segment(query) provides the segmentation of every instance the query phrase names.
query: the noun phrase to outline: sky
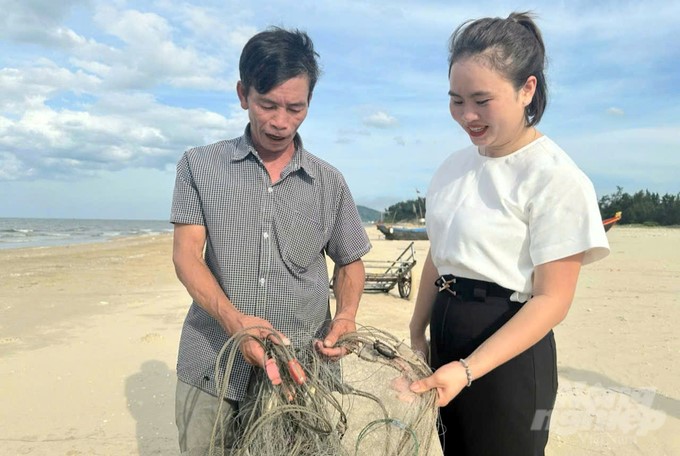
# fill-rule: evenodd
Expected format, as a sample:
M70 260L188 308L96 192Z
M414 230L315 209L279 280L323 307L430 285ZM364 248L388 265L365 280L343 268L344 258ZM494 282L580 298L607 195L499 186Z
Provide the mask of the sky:
M451 33L462 21L488 16L506 17L511 11L532 10L544 35L548 58L549 104L538 129L558 143L592 180L599 198L620 188L631 194L640 190L676 194L680 191L680 49L677 38L680 0L610 1L573 0L498 1L262 0L0 0L0 217L96 218L168 220L177 161L186 149L241 135L248 120L236 97L239 53L249 37L271 25L304 30L313 38L323 73L317 84L308 115L300 130L306 149L337 167L346 178L356 203L379 210L425 193L433 172L448 155L470 143L468 137L452 119L448 110L447 47Z

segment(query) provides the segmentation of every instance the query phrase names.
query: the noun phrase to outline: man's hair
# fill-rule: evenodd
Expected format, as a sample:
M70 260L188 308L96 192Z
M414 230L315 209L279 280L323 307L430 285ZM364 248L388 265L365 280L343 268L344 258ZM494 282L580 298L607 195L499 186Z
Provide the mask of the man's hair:
M266 30L255 35L244 46L239 62L240 80L247 96L251 86L259 93L264 94L288 80L305 74L309 80L309 90L308 99L310 98L320 73L317 57L311 38L304 32L297 30L287 30L277 27L271 27Z

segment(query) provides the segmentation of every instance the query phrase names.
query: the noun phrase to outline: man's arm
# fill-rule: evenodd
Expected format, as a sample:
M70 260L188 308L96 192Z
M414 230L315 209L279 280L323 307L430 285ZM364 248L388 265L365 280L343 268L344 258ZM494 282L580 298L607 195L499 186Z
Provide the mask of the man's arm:
M250 334L262 339L270 336L272 332L279 334L284 343L288 343L287 338L282 334L274 330L269 322L260 318L243 314L235 308L204 261L203 251L206 240L206 230L204 226L198 225L175 224L173 244L173 261L177 276L195 302L218 321L227 334L232 335L245 328L258 327L264 328L249 330ZM240 348L246 360L250 364L264 367L265 353L257 342L249 340L242 344Z
M337 272L334 279L333 288L336 301L336 311L328 334L322 343L317 342L317 349L323 354L330 357L336 358L344 355L344 350L340 348L333 348L339 337L348 332L356 331L356 326L355 321L360 299L363 292L365 279L365 271L363 261L359 259L351 263L342 266L336 267Z

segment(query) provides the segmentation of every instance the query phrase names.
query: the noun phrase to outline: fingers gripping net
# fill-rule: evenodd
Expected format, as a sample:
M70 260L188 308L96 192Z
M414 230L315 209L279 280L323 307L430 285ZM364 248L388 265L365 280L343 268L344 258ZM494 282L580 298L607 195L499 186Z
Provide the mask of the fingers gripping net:
M419 395L410 392L409 386L413 381L430 375L431 371L427 364L406 345L388 333L375 328L363 327L342 337L335 346L345 348L348 354L339 361L329 361L311 347L303 350L263 341L243 331L234 335L223 348L216 363L219 394L224 399L233 361L240 345L246 339L258 341L278 368L280 380L270 381L259 369L259 380L255 385L253 398L239 413L239 423L235 446L230 450L223 448L223 437L234 431L225 427L220 419L215 422L209 455L254 456L308 455L313 456L417 456L429 454L430 445L436 441L436 393L432 391ZM226 365L220 362L226 356Z

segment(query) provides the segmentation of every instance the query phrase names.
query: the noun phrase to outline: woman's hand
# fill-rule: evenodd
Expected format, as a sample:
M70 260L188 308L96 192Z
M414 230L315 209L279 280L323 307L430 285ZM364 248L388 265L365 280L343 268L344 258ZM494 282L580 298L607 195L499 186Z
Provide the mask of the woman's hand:
M460 362L455 361L444 365L435 371L433 375L417 381L413 382L410 387L411 391L418 393L422 393L436 388L438 396L438 400L437 404L440 408L446 406L452 399L456 397L467 384L468 380L464 368Z

